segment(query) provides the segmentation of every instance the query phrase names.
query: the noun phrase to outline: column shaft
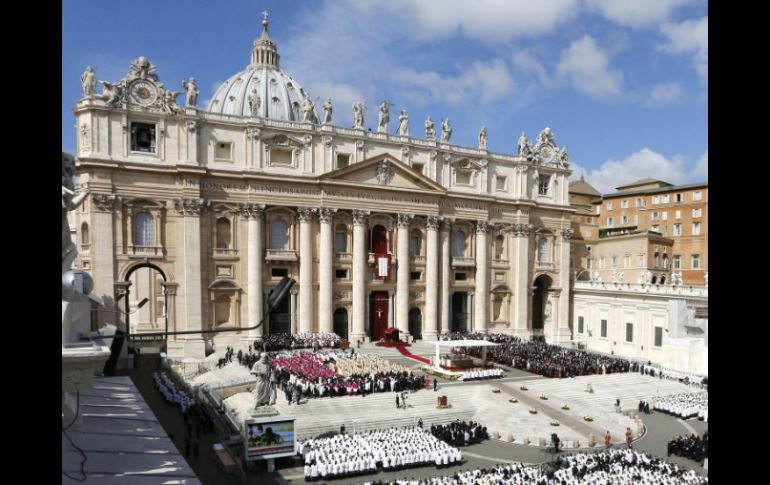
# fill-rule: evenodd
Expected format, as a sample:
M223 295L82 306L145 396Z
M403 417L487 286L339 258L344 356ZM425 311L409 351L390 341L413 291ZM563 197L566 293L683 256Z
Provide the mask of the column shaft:
M441 226L441 289L440 312L440 333L444 333L449 332L450 325L451 305L451 299L450 284L451 278L450 259L451 255L450 250L450 227L448 222L444 221Z
M486 331L488 316L487 310L488 304L488 285L489 285L487 252L487 234L489 230L489 224L484 221L478 221L477 225L476 262L475 289L476 299L476 304L474 310L474 326L473 331Z
M248 319L247 326L251 327L260 323L263 316L263 267L262 212L263 207L253 205L245 207L243 211L248 211L248 236L247 281L248 299L247 303L248 313ZM257 328L249 331L247 337L250 343L264 335L264 323Z
M299 297L299 333L312 332L313 304L313 297L312 292L313 288L312 281L313 271L312 273L313 255L312 238L311 227L313 210L308 208L299 208L300 234L300 282Z
M332 319L333 315L332 289L333 281L333 246L332 241L333 233L332 229L333 219L333 210L326 208L321 208L319 212L320 228L320 254L319 277L319 331L329 333L333 331L333 323Z
M436 340L437 336L437 326L438 320L437 316L438 304L438 217L428 217L426 226L427 232L425 293L425 319L423 327L423 338L426 340Z
M409 335L408 323L409 283L409 225L413 218L411 215L399 214L398 215L397 258L398 262L396 292L396 324L400 332L406 336Z
M353 254L352 269L353 273L352 278L352 339L356 340L361 339L365 339L366 335L365 330L365 317L366 302L365 294L367 258L366 249L366 213L357 210L353 212Z

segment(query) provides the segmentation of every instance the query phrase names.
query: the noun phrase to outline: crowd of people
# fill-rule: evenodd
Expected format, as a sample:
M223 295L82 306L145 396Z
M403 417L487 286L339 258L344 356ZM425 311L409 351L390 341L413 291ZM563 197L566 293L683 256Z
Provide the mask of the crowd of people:
M316 333L307 332L298 334L282 333L276 333L267 335L255 341L254 345L255 349L265 351L272 351L302 349L310 348L316 350L323 348L339 348L342 339L335 333L318 332Z
M358 354L354 356L339 353L323 354L306 352L300 353L283 352L269 359L277 374L278 385L287 394L287 399L296 393L300 396L309 397L316 397L356 395L365 395L377 392L391 392L414 391L425 388L425 377L415 375L401 366L390 364L377 357ZM342 369L345 375L335 372L332 368ZM297 398L289 400L296 402Z
M643 412L646 414L650 414L650 403L647 401L641 400L638 406L638 410L640 413Z
M481 380L495 378L501 378L503 374L503 370L499 368L474 368L472 369L463 371L463 380L466 381L477 380Z
M687 436L678 436L668 443L668 456L675 455L687 458L702 463L708 456L708 431L706 431L702 437L694 434Z
M184 415L195 405L195 401L187 395L187 393L177 387L173 381L164 371L152 373L155 386L165 398L167 402L179 404Z
M534 341L523 342L519 338L506 335L490 336L501 345L487 349L487 359L505 365L552 378L571 377L586 375L636 371L639 364L632 363L627 360L614 357L580 351ZM481 348L467 348L464 352L477 357L481 356Z
M517 463L496 466L492 468L475 469L456 472L452 475L420 479L403 479L391 481L368 481L365 485L456 485L479 484L498 485L509 484L559 485L708 485L708 479L691 470L687 470L659 459L634 450L625 450L611 449L599 453L587 454L562 455L558 459L558 469L544 470L538 467Z
M473 444L479 443L490 438L486 428L480 424L472 421L468 422L457 420L451 423L442 425L440 424L435 424L431 426L430 433L435 437L455 447L466 446Z
M410 427L371 431L354 434L339 434L332 437L311 439L298 443L298 453L302 455L304 460L304 473L306 481L313 481L375 473L381 468L387 472L416 467L435 466L439 468L456 464L462 462L462 453L456 448L440 440L418 427Z
M700 420L708 422L708 392L671 394L654 400L654 410L675 416L683 419L688 419L696 417Z

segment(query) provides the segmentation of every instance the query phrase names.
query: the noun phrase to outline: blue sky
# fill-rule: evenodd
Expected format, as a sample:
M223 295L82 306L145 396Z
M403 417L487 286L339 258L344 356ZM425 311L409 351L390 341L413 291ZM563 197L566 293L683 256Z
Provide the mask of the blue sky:
M168 88L181 89L181 80L194 76L201 90L199 106L211 98L217 85L249 64L251 42L261 33L262 10L269 10L270 35L278 44L282 68L316 98L333 97L335 124L351 126L353 101L363 100L367 106L366 125L376 129L377 107L382 100L393 101L392 120L403 107L409 112L412 136L424 136L423 122L429 114L437 125L448 116L453 126L452 142L475 147L480 126L488 127L489 150L514 154L522 130L532 141L546 125L553 130L558 145L567 145L576 179L582 174L602 192L611 192L615 186L649 176L676 183L708 180L708 3L704 0L438 0L324 0L309 2L278 0L178 1L136 0L126 3L85 0L63 1L62 52L62 150L74 153L75 133L72 109L82 94L79 78L87 65L94 65L99 80L117 81L125 76L131 61L142 54L157 66L157 73Z

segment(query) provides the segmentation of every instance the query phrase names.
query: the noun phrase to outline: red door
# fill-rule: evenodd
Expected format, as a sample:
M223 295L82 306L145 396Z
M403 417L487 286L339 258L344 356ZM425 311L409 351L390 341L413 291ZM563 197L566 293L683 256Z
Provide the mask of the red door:
M376 291L371 293L370 298L370 325L371 337L374 342L384 338L385 333L384 333L388 326L388 295L387 291Z

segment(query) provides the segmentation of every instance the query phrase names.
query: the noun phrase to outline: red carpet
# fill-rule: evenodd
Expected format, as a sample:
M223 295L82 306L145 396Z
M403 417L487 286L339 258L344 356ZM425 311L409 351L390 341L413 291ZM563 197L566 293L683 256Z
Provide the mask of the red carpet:
M413 354L407 350L403 344L397 344L392 346L397 349L401 354L408 358L419 361L426 364L430 364L430 360Z

